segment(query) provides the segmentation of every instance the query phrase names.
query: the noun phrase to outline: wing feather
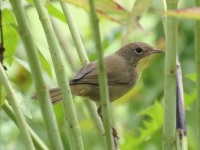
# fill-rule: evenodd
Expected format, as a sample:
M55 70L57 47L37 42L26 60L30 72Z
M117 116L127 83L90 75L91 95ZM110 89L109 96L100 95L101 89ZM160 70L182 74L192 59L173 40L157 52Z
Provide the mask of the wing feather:
M121 57L115 54L115 56L113 53L113 55L105 57L104 60L105 65L106 69L107 79L108 77L108 83L109 85L114 84L122 84L131 82L132 76L131 72L130 67L127 67L127 62ZM97 63L96 61L88 64L87 64L77 72L74 78L70 82L70 84L99 84L98 81L98 74Z

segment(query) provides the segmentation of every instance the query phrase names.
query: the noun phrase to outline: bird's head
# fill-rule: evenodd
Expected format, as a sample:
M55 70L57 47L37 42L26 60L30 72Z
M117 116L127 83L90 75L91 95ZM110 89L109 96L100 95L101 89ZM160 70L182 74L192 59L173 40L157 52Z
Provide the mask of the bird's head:
M163 53L164 51L155 48L148 44L144 42L134 42L129 44L128 44L123 47L116 52L117 54L122 56L123 57L130 63L131 63L131 66L135 67L141 70L144 68L144 67L148 62L150 58L149 56L151 56L153 54L159 53Z

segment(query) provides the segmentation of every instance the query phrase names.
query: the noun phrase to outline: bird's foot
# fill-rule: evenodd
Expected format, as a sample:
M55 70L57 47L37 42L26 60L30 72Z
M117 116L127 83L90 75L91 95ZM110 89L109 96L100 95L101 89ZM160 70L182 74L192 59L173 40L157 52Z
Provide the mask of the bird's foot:
M112 131L113 137L117 139L118 141L119 139L119 137L117 132L115 128L112 127Z
M118 143L119 137L117 132L115 128L112 127L112 133L114 141L114 145L116 150L120 150L119 144Z

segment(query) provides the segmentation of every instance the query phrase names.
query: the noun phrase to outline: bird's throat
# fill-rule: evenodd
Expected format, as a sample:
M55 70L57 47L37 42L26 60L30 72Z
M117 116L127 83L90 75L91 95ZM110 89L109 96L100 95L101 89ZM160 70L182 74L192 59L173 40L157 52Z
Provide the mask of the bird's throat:
M141 72L145 67L147 67L149 60L150 62L151 56L147 56L149 57L146 57L140 60L139 61L136 66L137 72Z

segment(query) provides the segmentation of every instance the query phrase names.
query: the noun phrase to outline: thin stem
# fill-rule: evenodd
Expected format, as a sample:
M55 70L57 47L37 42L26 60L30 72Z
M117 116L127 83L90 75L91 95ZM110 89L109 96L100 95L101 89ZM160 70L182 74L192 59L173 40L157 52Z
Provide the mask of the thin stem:
M105 69L103 58L103 52L101 44L100 31L99 32L98 20L96 14L94 2L93 0L89 0L90 9L91 19L92 26L95 43L97 56L98 66L99 74L100 92L101 101L102 111L103 123L104 125L106 142L107 150L112 150L114 149L114 145L111 132L111 126L110 105L108 89L107 82L107 78L106 74Z
M37 149L48 150L48 148L38 136L31 127L27 124L26 124L27 126L33 141ZM18 126L19 126L16 119L15 115L13 111L8 104L9 103L4 103L4 106L3 104L2 108L4 111L13 122Z
M167 11L167 7L166 0L161 0L162 4L161 2L163 8L162 8L165 13ZM162 16L163 25L164 29L166 35L166 18L167 16L166 15L162 15Z
M62 1L63 0L59 0L65 16L67 21L68 25L69 28L74 42L77 49L78 54L82 64L83 66L84 64L89 62L89 59L88 58L85 50L81 39L79 33L73 20L72 14L71 14L67 3Z
M84 102L91 116L93 121L94 121L95 127L96 127L99 134L100 138L103 144L104 137L103 139L104 130L101 120L97 113L97 108L94 102L92 102L88 100L84 100L83 102ZM56 26L56 24L52 18L51 17L52 24L55 31L56 35L60 42L60 44L65 54L67 60L69 60L69 63L73 71L75 71L78 69L75 69L77 65L76 66L75 59L73 59L71 53L70 55L70 50L68 49L66 41L63 41L64 37L64 34L62 37L62 33L58 30L60 29ZM84 58L82 63L84 66L84 60L88 60L87 56L86 58ZM79 50L79 52L83 52L81 51ZM79 54L79 57L81 60L80 56ZM69 19L68 22L70 21Z
M3 36L3 32L2 19L2 8L1 7L2 3L1 5L2 1L0 1L0 46L3 47L4 47L4 41ZM3 57L2 55L1 57Z
M195 49L196 55L195 53L196 59L196 68L197 80L196 85L197 83L197 129L198 127L197 131L198 137L197 135L198 139L197 137L198 141L198 146L197 146L199 149L200 150L200 41L199 43L200 39L200 21L196 21L195 30ZM200 5L200 0L196 0L196 6L199 7Z
M79 33L75 23L74 22L73 17L71 13L67 3L60 0L60 3L62 8L68 24L69 28L70 31L74 42L82 65L85 65L85 63L89 63L89 60L87 56L86 51L84 47ZM85 101L84 101L87 107L88 107L88 111L89 111L93 120L96 125L98 132L101 138L104 132L104 130L100 119L96 112L97 110L96 105L92 102L87 100Z
M78 67L77 62L72 52L69 48L69 44L67 38L62 29L62 28L59 27L59 25L53 17L50 17L53 28L55 32L56 38L58 39L59 45L60 45L63 52L64 56L68 62L73 71L76 71L78 69L77 67L77 65Z
M182 75L181 66L179 61L178 54L177 55L177 76L177 90L176 94L177 96L176 101L177 99L176 108L176 122L177 142L177 150L187 150L187 137L186 126L185 117L184 100L184 93L183 88Z
M74 104L71 93L68 79L61 60L61 56L59 52L59 48L58 43L53 30L47 11L45 8L42 0L33 0L34 3L40 19L42 25L44 30L45 34L49 47L49 49L53 63L55 70L57 80L63 96L63 107L68 126L69 132L69 136L71 147L75 149L76 150L82 150L84 149L79 125ZM56 148L54 149L58 149L60 148Z
M94 121L94 123L100 136L101 141L103 144L104 140L104 139L103 135L105 131L104 132L104 128L100 118L97 113L97 108L95 104L94 103L87 100L83 101L85 102L87 108L90 113L91 116Z
M29 27L29 25L24 9L20 0L16 1L17 0L10 0L16 19L18 23L19 34L20 34L22 41L25 47L26 55L27 53L28 60L31 70L34 83L36 88L36 92L41 111L44 119L47 131L51 146L52 149L56 149L63 150L63 147L56 122L55 115L54 117L52 105L49 99L50 99L48 92L43 79L42 74L41 67L39 63L39 60L36 53L37 50L33 39L31 35L31 31Z
M166 19L166 42L165 63L165 75L164 96L164 116L163 137L163 150L175 150L175 141L176 117L176 60L177 40L177 19L172 17L167 16ZM169 10L173 10L177 9L177 5L178 1L176 0L167 0L167 9Z
M35 148L32 140L30 134L26 125L26 121L21 111L19 101L14 91L11 86L2 66L1 62L0 64L0 80L7 94L8 99L9 101L9 103L13 109L14 113L15 113L16 119L18 123L20 131L26 147L29 150L35 150Z

